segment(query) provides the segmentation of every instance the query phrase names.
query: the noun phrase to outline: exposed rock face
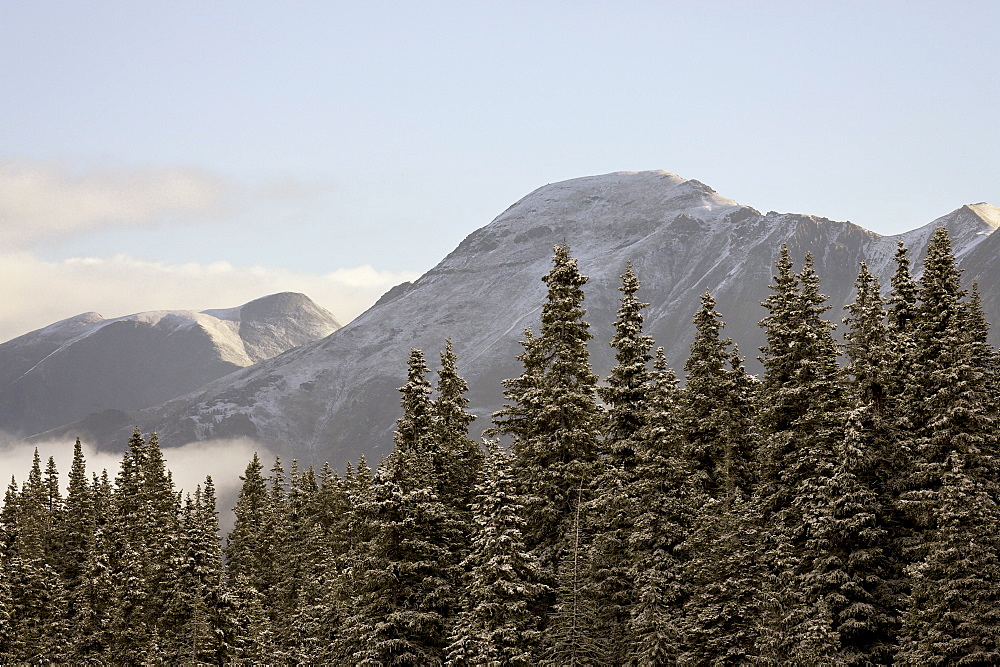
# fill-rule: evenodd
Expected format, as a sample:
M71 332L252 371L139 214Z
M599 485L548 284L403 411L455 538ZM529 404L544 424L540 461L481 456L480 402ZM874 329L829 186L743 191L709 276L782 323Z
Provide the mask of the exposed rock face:
M0 345L0 429L19 434L34 434L102 411L109 415L134 412L181 395L236 370L277 355L293 347L320 339L340 328L334 317L302 294L284 293L263 297L237 308L201 312L167 311L143 313L109 320L90 312L53 324ZM87 423L102 423L95 415Z
M766 314L760 304L767 294L780 244L787 242L797 265L810 250L832 306L829 317L839 322L844 304L851 301L859 263L863 259L888 289L897 238L911 247L914 261L922 259L925 244L936 225L947 226L967 279L979 279L988 313L999 312L992 287L1000 274L997 251L1000 210L987 204L967 206L899 237L882 237L855 225L807 215L762 213L723 197L704 184L665 172L624 172L567 181L539 188L469 237L432 270L413 283L395 287L363 315L329 337L222 378L190 394L135 415L132 423L160 432L167 444L234 435L257 437L284 456L339 465L363 452L374 462L389 450L410 348L424 349L432 368L447 336L452 338L462 374L471 385L470 400L480 419L473 424L473 434L488 426L489 416L502 405L500 379L519 375L519 342L526 327L536 328L546 288L539 278L548 271L553 245L567 243L589 281L586 286L588 317L595 338L590 347L595 371L605 376L615 361L609 343L619 299L620 274L631 260L643 285L638 297L652 304L646 311L647 329L678 369L683 365L693 333L691 319L706 288L712 292L728 325L724 332L738 343L752 370L760 369L755 357L764 337L756 323ZM100 444L124 443L129 430L109 426L90 430Z

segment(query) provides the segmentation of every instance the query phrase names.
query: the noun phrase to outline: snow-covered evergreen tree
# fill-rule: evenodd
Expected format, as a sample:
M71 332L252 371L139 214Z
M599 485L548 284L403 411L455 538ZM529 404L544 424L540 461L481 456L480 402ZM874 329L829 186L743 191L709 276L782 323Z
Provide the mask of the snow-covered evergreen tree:
M525 524L523 501L515 490L509 457L498 444L492 442L483 473L483 481L476 487L477 497L473 506L474 530L471 552L463 564L466 574L462 601L464 610L456 619L447 651L448 665L532 665L537 663L540 640L539 619L535 612L535 603L542 588L538 581L538 563L525 546L522 530Z
M469 438L469 428L475 418L468 410L469 401L465 395L469 389L468 384L458 373L456 356L449 338L444 349L440 354L441 367L438 372L437 395L432 404L432 420L430 437L436 449L435 464L439 481L439 493L444 502L458 511L467 514L470 505L483 463L483 453L479 444Z
M31 469L14 504L14 512L4 519L13 538L5 549L3 565L4 575L11 600L11 645L9 651L11 661L17 663L38 663L65 660L68 656L67 596L61 575L51 562L50 539L53 526L53 517L50 504L50 489L42 475L40 458L36 448Z
M758 428L763 440L761 494L769 544L767 556L772 573L770 614L763 625L769 629L761 644L762 658L771 659L789 655L796 661L821 663L834 660L840 643L833 627L830 605L813 591L799 587L797 582L815 569L817 560L827 558L824 542L813 540L825 515L826 490L835 468L834 448L843 440L844 416L848 403L832 331L834 325L821 317L829 307L819 289L819 279L813 268L811 255L807 254L801 272L795 276L787 247L782 247L771 295L762 303L770 312L761 322L768 339L761 360L766 370L761 385Z
M552 269L543 279L549 288L542 309L539 336L527 335L521 357L525 370L519 378L505 381L506 406L493 417L496 425L488 434L511 435L515 477L528 506L528 524L525 531L528 547L533 549L550 583L554 581L564 554L569 527L573 519L581 485L586 488L592 483L593 465L598 450L602 416L596 400L596 377L590 367L587 343L592 336L585 319L583 286L588 279L579 273L576 259L570 257L567 246L556 246L554 252Z
M438 664L443 661L452 616L456 613L457 592L452 585L459 575L448 546L455 543L459 527L445 505L426 486L404 488L383 469L374 478L367 498L357 509L365 519L358 533L359 540L349 557L351 599L347 606L342 631L338 639L338 651L344 661L359 664ZM427 467L413 473L418 480L430 474L426 458L413 457L413 465Z
M601 446L601 457L596 461L592 495L585 510L584 538L587 548L574 556L587 555L583 563L585 578L578 577L584 602L593 612L594 627L587 631L601 638L602 662L621 663L628 659L630 648L628 625L634 596L633 559L629 541L636 514L636 499L632 496L638 463L637 452L647 416L647 395L651 388L650 362L653 338L643 333L643 309L648 305L638 300L639 281L629 263L621 279L622 297L611 345L616 351L616 363L607 379L607 385L597 389L606 406L606 424Z
M978 478L978 471L968 469L964 457L957 452L951 452L939 487L921 490L919 497L911 494L911 501L932 508L923 542L923 557L911 565L912 590L901 630L897 660L907 664L953 664L990 665L1000 663L1000 513L995 494Z
M705 492L714 497L733 497L739 493L747 494L754 478L751 428L753 407L752 397L748 395L748 379L732 340L721 338L720 332L725 325L710 293L706 292L701 298L702 306L694 316L695 334L684 369L687 374L681 417L689 454L696 466L695 473L703 484Z
M631 610L629 637L632 646L631 659L643 665L660 664L666 655L668 662L677 661L683 641L680 612L687 590L683 577L684 547L693 517L695 485L691 482L693 467L685 452L679 422L682 399L676 376L665 357L662 348L658 348L655 356L651 390L647 396L647 411L641 435L636 476L630 493L637 507L637 514L629 542L632 553L635 600Z

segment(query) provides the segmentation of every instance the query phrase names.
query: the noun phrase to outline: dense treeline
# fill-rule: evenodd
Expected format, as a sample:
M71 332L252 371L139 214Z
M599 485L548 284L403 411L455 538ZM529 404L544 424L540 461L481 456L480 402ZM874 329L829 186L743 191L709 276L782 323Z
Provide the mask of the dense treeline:
M481 445L470 439L466 393L449 340L434 383L422 352L411 352L393 452L373 471L363 459L342 473L274 464L267 475L256 456L248 465L225 549L220 548L212 480L184 499L175 491L155 437L133 436L116 478L87 475L78 442L65 498L52 460L43 472L38 456L23 486L10 485L0 517L0 656L7 662L92 662L315 663L387 665L674 664L1000 664L1000 450L997 431L1000 368L975 286L964 292L944 229L933 236L919 281L912 278L906 249L900 245L887 301L875 277L862 265L839 345L809 255L797 272L783 247L761 324L766 334L760 379L748 375L709 293L702 295L683 385L644 329L639 280L628 266L613 341L617 364L602 383L589 368L582 274L565 246L556 248L539 330L524 332L521 376L504 381L506 401Z

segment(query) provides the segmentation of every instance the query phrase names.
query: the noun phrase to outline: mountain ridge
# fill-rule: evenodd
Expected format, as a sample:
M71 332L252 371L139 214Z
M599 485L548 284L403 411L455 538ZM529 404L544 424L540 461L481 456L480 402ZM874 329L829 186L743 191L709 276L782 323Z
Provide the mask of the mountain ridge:
M209 383L189 394L131 416L144 431L158 430L166 442L181 444L192 440L243 435L258 438L283 456L316 463L328 460L337 465L364 452L373 461L389 450L410 347L424 349L433 368L448 336L453 340L461 374L470 383L471 410L481 418L473 425L473 435L487 426L488 416L502 404L500 380L521 372L516 358L525 327L535 328L545 291L539 278L548 271L552 246L566 241L589 282L585 287L587 318L596 337L590 347L595 372L605 376L613 363L613 351L608 345L619 297L619 277L630 260L642 284L638 297L651 304L646 313L647 331L662 345L675 369L682 367L693 331L690 321L703 291L710 289L728 326L723 333L737 341L752 370L758 370L754 349L764 342L757 323L765 314L759 304L766 296L779 246L786 242L797 264L811 251L836 322L851 299L859 262L866 261L887 290L897 240L905 240L917 265L932 229L941 223L952 233L956 253L970 277L985 276L995 283L1000 278L995 227L987 219L1000 210L987 204L965 206L902 235L882 236L853 224L810 215L758 211L724 197L703 183L664 171L624 172L568 180L538 188L510 206L489 224L469 234L450 254L416 281L393 288L366 312L328 337ZM110 444L128 436L121 427L92 430L91 436ZM983 298L988 312L998 312L993 290Z
M93 311L68 318L0 344L0 428L12 433L34 432L83 417L95 411L113 410L130 412L176 397L239 368L257 363L298 345L321 338L341 327L334 316L299 293L281 293L262 297L231 309L148 311L108 319Z

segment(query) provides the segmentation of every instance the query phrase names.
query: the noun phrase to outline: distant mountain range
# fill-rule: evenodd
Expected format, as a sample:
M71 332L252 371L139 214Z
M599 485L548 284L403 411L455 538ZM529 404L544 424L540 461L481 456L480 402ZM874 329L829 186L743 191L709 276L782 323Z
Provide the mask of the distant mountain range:
M587 314L595 338L590 347L595 371L605 376L614 362L609 344L619 300L620 275L630 260L643 286L638 296L652 305L646 311L647 328L679 371L694 331L690 320L704 291L711 290L728 325L724 332L738 343L752 372L760 369L755 358L764 337L758 326L779 246L787 242L797 265L810 250L832 307L828 317L839 322L844 304L853 300L853 284L862 260L887 288L898 238L906 243L917 270L934 227L947 227L967 284L978 279L988 315L1000 312L996 287L1000 278L1000 235L992 234L1000 224L1000 208L987 204L968 205L900 236L882 236L853 224L809 215L765 213L723 197L705 184L660 171L614 173L551 184L535 190L467 239L422 278L393 288L359 318L325 338L221 377L183 396L131 414L98 415L49 433L45 437L84 436L99 446L120 448L134 425L159 432L166 445L219 437L246 436L257 438L284 457L319 463L326 460L338 466L364 452L374 462L389 450L410 348L423 348L433 368L448 336L452 339L462 374L471 386L470 400L479 420L472 425L474 435L487 427L490 414L502 405L501 379L519 374L519 343L526 327L536 328L546 288L539 278L549 270L552 246L566 242L590 282L585 286Z
M32 434L72 422L98 411L121 416L182 395L236 370L273 357L289 349L320 339L341 328L334 316L302 294L282 293L258 299L238 307L223 310L147 312L108 320L96 313L85 313L0 344L0 429L13 434Z

